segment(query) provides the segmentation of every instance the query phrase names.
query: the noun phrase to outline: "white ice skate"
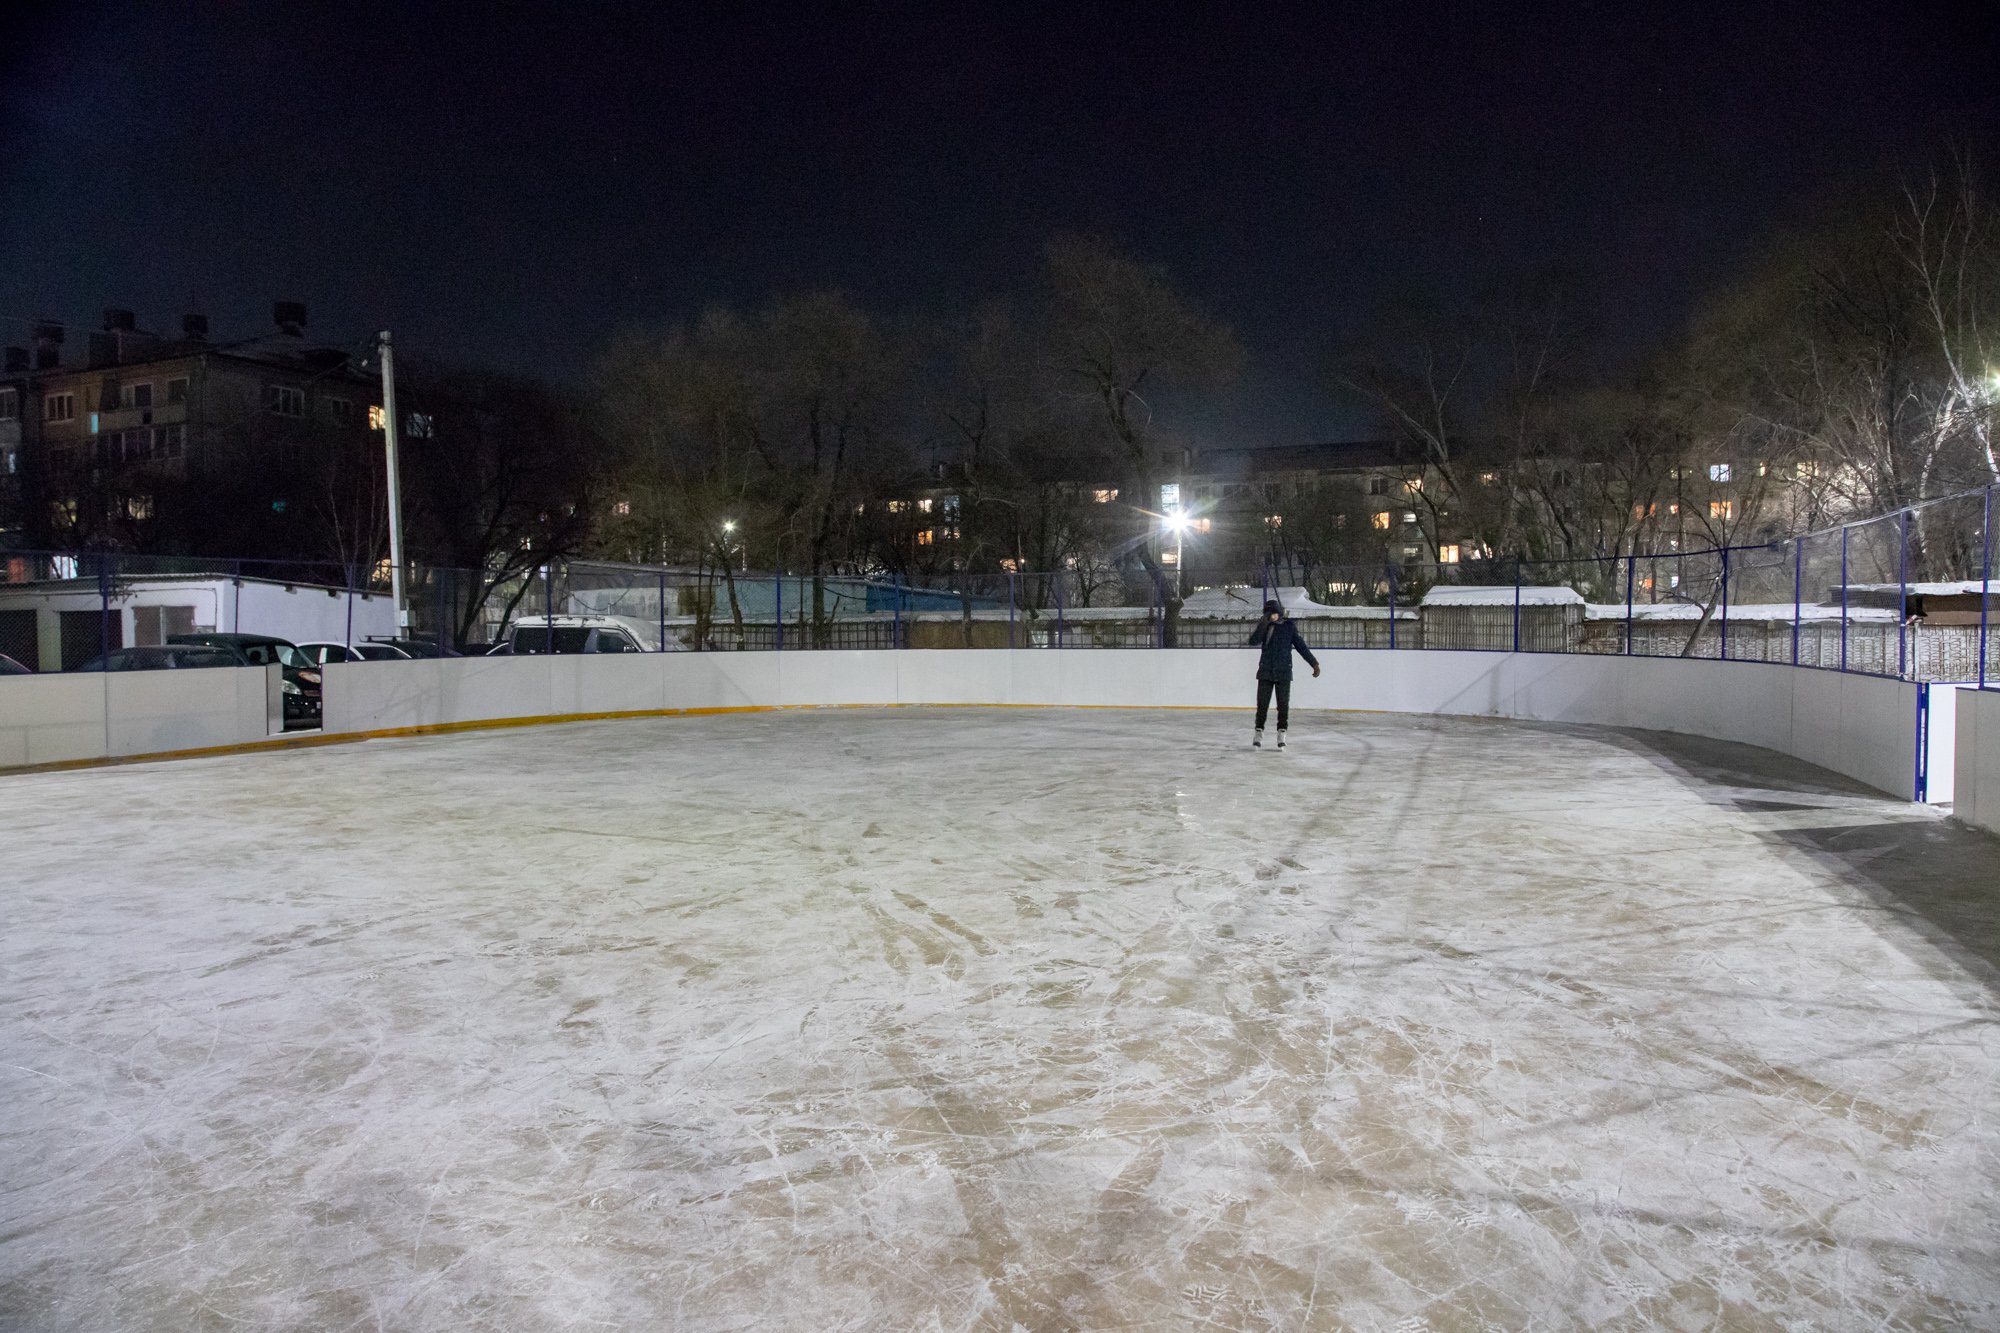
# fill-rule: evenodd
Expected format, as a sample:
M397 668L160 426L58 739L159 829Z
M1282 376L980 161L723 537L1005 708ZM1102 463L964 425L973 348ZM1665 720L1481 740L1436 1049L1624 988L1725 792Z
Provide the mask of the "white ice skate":
M1252 743L1254 748L1262 748L1264 732L1262 728L1258 728L1254 730Z
M1287 743L1286 730L1280 729L1277 733L1276 749L1285 750Z

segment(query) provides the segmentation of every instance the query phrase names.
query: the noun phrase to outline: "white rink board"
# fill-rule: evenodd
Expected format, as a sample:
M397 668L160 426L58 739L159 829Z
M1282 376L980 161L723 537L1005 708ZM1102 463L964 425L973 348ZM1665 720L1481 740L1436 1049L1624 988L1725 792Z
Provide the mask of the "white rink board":
M1252 700L1255 654L1249 650L1018 650L992 649L449 659L444 662L347 664L327 669L326 729L333 734L521 718L715 709L893 705L966 705L1247 708ZM1316 681L1302 665L1293 695L1294 708L1494 717L1639 728L1744 742L1801 758L1909 800L1915 793L1916 683L1764 664L1641 658L1434 651L1343 650L1321 653L1324 675ZM1950 799L1951 727L1933 729L1930 800Z
M1955 714L1955 816L1965 822L2000 835L2000 690L1957 690Z
M132 672L53 673L0 679L0 768L96 760L231 746L263 740L282 729L278 666Z

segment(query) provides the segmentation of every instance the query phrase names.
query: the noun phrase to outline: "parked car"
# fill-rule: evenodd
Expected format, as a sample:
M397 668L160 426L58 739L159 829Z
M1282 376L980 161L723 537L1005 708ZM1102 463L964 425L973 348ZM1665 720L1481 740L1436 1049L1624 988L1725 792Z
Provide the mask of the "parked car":
M413 658L429 658L454 657L462 654L433 640L421 638L387 636L368 640L369 644L378 644L392 647Z
M72 670L79 672L241 667L249 664L240 654L229 648L171 644L123 648L98 656Z
M30 669L5 654L0 654L0 676L27 675L34 674Z
M647 650L631 627L614 617L558 614L552 616L538 615L515 621L492 651L492 655L572 654L642 652Z
M217 632L203 632L170 636L169 645L192 645L229 649L237 652L247 665L279 664L282 670L284 715L287 725L309 726L318 723L322 713L322 676L317 663L310 660L290 641L263 635Z
M372 641L351 645L328 642L307 642L296 645L299 652L311 662L322 666L330 662L399 660L409 660L413 655L385 641Z

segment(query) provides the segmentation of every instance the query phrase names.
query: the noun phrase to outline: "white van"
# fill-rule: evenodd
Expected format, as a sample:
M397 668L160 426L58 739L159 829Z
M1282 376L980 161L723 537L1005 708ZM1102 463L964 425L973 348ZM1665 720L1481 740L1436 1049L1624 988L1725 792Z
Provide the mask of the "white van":
M520 618L511 623L491 653L495 655L514 655L649 652L657 650L656 631L647 631L636 622L619 616L560 614L549 615L537 614Z

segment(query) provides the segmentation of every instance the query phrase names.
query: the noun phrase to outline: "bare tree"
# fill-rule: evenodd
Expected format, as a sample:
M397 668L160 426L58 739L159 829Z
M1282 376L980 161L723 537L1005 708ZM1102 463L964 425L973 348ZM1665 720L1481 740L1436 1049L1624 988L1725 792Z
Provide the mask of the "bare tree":
M1176 643L1181 602L1177 581L1166 580L1160 556L1159 480L1164 463L1152 397L1165 390L1218 387L1233 379L1243 364L1244 354L1233 333L1188 302L1160 270L1142 263L1101 239L1064 235L1044 249L1040 335L1043 363L1058 391L1081 396L1096 406L1099 421L1118 451L1127 482L1124 510L1131 522L1126 547L1164 595L1164 643Z

